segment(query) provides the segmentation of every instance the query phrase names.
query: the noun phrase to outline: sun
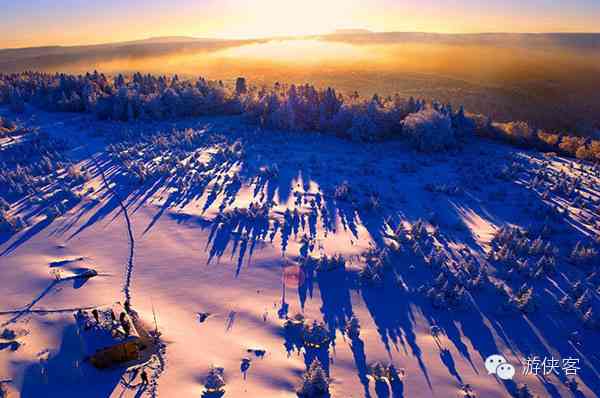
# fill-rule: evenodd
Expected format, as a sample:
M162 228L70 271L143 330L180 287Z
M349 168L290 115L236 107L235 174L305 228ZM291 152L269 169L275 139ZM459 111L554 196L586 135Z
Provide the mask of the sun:
M329 33L341 28L368 28L368 14L361 11L363 7L360 1L352 0L307 0L297 1L275 0L260 0L236 5L236 10L229 15L235 15L235 21L228 20L227 26L223 26L220 33L225 37L246 38L259 38L279 36L294 36L315 35Z

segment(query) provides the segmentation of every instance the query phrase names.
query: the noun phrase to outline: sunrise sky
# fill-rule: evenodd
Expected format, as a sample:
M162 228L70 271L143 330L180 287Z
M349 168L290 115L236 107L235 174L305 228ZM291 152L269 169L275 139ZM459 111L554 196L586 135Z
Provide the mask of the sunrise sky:
M26 1L0 0L0 48L51 45L68 45L113 42L160 36L186 36L228 38L250 38L289 35L320 34L347 28L362 28L377 31L420 31L450 33L494 32L588 32L599 31L600 1L596 0L436 0L237 0L110 0L98 1L76 0L32 0Z

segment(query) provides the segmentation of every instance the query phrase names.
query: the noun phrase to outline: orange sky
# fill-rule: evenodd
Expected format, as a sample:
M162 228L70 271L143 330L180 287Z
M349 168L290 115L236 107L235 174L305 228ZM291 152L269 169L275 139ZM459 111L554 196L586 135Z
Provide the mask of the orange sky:
M11 2L2 6L4 22L0 26L0 47L17 47L60 44L64 45L97 43L176 35L205 37L244 38L327 33L341 28L364 28L376 31L416 31L460 33L485 32L582 32L599 31L600 2L596 0L573 0L559 4L554 0L490 0L486 1L460 0L306 0L299 1L281 0L126 0L85 1L81 0L38 0L29 2Z

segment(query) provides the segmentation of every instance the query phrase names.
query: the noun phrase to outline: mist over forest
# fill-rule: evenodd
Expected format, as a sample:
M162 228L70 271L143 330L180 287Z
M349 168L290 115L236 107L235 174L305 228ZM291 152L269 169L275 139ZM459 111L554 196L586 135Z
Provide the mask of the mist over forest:
M439 101L457 106L464 105L469 111L488 115L499 121L524 120L543 129L588 135L598 130L600 109L600 34L475 34L379 33L351 30L324 36L282 37L274 39L240 40L199 39L187 37L167 37L110 44L63 47L59 46L0 50L0 72L7 73L29 70L81 74L95 70L111 74L138 72L196 77L233 82L239 75L248 78L253 84L271 86L276 82L291 83L310 83L321 88L332 86L347 95L357 92L364 97L398 94Z

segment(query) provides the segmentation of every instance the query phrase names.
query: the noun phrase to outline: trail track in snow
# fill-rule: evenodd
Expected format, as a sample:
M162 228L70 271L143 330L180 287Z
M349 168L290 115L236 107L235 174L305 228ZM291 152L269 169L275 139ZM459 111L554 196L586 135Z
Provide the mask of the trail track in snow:
M110 185L104 171L100 166L95 158L92 156L91 158L100 174L103 182L107 190L114 195L120 207L125 218L129 242L129 252L123 287L123 292L125 295L125 307L129 308L131 301L131 280L134 268L135 240L132 226L127 208L119 194Z
M135 245L135 240L132 225L127 208L122 199L115 189L111 187L109 183L103 168L100 167L96 158L92 156L90 156L100 174L103 182L108 192L112 193L117 201L125 218L128 235L129 245L129 253L122 290L125 296L125 307L127 311L131 305L131 283L134 267ZM152 398L158 397L158 380L166 367L166 347L160 340L158 336L155 335L157 347L155 356L157 363L156 367L150 366L152 371L147 391Z

